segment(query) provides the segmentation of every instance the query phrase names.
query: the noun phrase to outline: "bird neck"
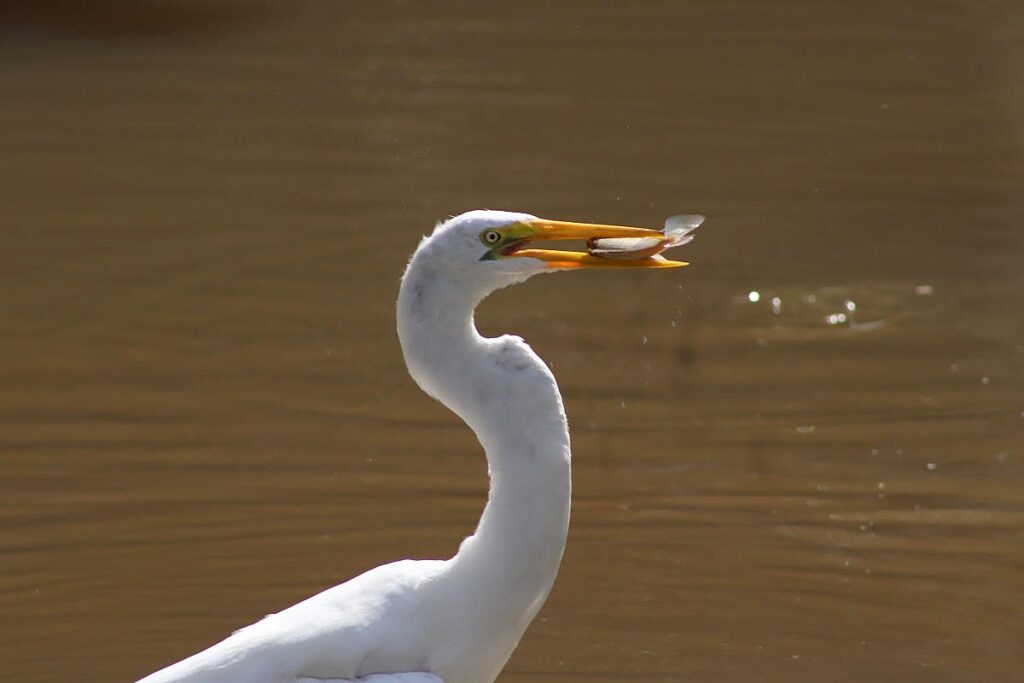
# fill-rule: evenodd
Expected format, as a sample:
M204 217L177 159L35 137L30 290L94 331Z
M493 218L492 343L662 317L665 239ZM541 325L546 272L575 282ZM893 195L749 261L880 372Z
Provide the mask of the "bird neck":
M486 294L431 275L429 268L420 268L414 258L403 280L398 303L398 328L403 351L411 375L423 389L461 417L476 434L486 453L490 478L489 498L475 533L464 541L452 562L453 571L470 591L476 586L492 603L495 595L509 596L507 603L495 607L505 620L524 629L544 601L553 583L562 556L568 527L571 485L569 435L560 393L552 373L527 344L517 337L484 338L476 331L472 312Z

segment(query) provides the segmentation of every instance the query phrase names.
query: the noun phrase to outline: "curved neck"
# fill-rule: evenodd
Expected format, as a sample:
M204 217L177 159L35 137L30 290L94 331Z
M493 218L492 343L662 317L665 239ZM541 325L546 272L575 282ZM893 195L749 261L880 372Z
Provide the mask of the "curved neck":
M435 276L414 258L403 280L397 308L399 335L409 372L422 388L462 418L474 430L486 453L491 484L488 500L476 532L464 541L451 565L468 591L478 586L493 604L495 594L509 596L507 602L495 607L506 622L520 623L524 630L547 596L559 567L568 528L570 500L570 446L566 419L557 385L551 371L522 340L516 337L484 338L476 331L472 312L488 291L475 291Z

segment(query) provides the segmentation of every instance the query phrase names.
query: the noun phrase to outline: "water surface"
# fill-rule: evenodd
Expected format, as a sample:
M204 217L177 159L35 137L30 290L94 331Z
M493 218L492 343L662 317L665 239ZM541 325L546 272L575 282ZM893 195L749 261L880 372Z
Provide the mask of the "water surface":
M503 681L1014 681L1024 664L1024 284L1021 11L1012 3L613 2L529 3L500 7L311 1L288 4L93 3L71 14L64 3L7 3L0 54L0 311L0 607L7 625L0 651L5 678L20 681L128 681L207 645L241 626L367 568L396 558L448 556L472 529L484 500L486 469L472 434L407 378L393 330L398 277L417 240L440 217L479 207L525 210L548 217L657 226L670 213L707 213L685 272L560 274L494 295L478 314L484 332L523 334L556 370L572 422L575 458L573 523L562 572L550 599L503 674Z

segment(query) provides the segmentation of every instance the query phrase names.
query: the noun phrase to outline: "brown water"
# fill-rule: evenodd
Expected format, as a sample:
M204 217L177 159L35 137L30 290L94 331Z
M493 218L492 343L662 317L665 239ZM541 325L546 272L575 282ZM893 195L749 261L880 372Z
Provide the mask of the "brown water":
M469 431L407 378L392 328L398 275L418 239L439 217L477 207L520 209L548 217L652 225L679 211L709 214L682 272L560 274L498 294L479 313L484 331L522 333L556 369L573 426L575 459L574 525L555 592L503 674L503 681L1019 681L1024 665L1024 88L1024 19L1018 2L609 2L470 4L308 2L3 3L0 7L0 489L0 667L4 681L130 681L322 588L386 560L449 555L477 521L486 486L484 462Z

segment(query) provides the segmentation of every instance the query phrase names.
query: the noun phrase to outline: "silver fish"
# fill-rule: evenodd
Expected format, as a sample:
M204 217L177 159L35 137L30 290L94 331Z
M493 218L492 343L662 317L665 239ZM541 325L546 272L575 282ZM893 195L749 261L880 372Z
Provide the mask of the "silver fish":
M686 244L694 239L693 231L701 225L705 219L704 215L688 214L681 214L670 217L665 221L664 238L607 238L591 240L588 244L588 253L601 258L625 260L640 260L653 257L668 249Z

